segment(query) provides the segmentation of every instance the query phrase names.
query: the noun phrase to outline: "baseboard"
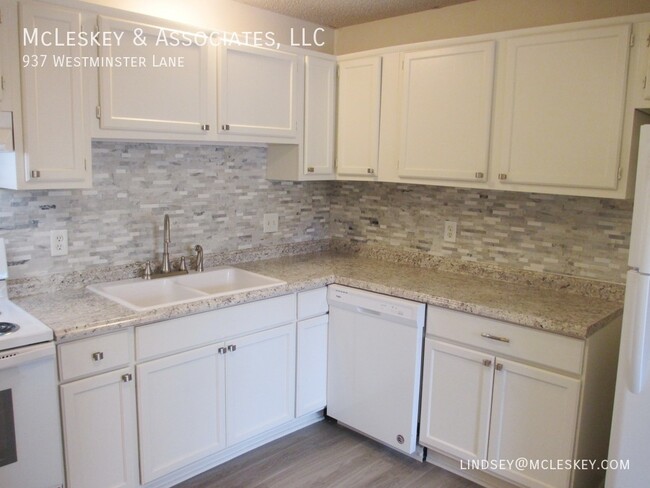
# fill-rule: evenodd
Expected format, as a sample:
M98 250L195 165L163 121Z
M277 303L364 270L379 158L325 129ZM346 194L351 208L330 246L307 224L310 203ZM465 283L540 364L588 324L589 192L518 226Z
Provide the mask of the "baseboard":
M231 447L186 466L158 479L141 486L144 488L170 488L180 483L263 445L318 422L324 419L323 410L315 413L302 416L265 433Z

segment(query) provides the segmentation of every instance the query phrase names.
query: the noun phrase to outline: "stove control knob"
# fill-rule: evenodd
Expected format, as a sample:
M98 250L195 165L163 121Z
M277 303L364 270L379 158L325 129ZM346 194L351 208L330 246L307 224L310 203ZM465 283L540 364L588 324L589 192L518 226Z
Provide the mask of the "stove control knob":
M92 357L93 361L99 361L103 360L104 357L103 352L96 352L92 354Z

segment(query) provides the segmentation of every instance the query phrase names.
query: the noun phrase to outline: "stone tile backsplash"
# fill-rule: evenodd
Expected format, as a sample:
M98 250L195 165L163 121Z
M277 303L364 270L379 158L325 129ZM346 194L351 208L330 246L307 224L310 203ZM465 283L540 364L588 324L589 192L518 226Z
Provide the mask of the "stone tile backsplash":
M331 236L369 245L396 248L469 261L503 264L528 270L558 273L624 283L631 225L632 202L615 200L413 185L357 182L341 182L336 184L332 197L330 231ZM442 240L445 220L457 221L457 241L452 243Z
M272 182L265 180L266 149L262 147L230 147L108 142L93 142L93 188L88 190L18 191L0 190L0 237L6 238L11 279L81 270L95 266L122 265L154 258L160 262L162 250L162 227L164 213L170 214L172 244L169 252L177 259L181 254L190 255L195 244L202 244L206 254L323 239L328 237L330 195L331 185L327 183ZM50 257L50 230L68 229L69 255L61 257ZM279 233L262 233L262 215L268 212L279 213Z
M273 182L265 180L266 150L262 147L227 147L104 141L93 143L94 187L88 190L20 191L0 190L0 237L6 238L11 278L35 277L105 266L119 266L161 257L163 214L170 213L172 228L171 256L189 255L197 242L210 254L315 241L333 237L357 243L418 252L460 260L500 264L536 271L544 271L624 283L633 203L612 200L369 182ZM49 231L66 228L69 233L69 256L50 258ZM262 215L268 212L279 213L279 233L262 233ZM442 241L444 220L458 222L457 242L451 243Z

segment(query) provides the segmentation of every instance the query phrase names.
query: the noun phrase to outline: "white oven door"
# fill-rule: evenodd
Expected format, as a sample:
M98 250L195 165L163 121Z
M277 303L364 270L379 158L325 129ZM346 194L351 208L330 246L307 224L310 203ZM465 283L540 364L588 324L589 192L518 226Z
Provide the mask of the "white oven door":
M62 488L64 479L61 434L54 343L44 343L0 352L0 487L15 488Z

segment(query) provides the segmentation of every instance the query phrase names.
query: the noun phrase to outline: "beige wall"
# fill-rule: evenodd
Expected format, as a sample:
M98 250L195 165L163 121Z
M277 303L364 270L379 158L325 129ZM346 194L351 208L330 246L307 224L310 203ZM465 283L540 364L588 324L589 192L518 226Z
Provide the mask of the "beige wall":
M206 29L213 29L239 33L249 31L273 32L275 40L282 44L290 44L292 40L291 28L294 29L293 41L302 42L302 28L305 27L306 39L313 39L314 31L322 26L257 8L230 0L85 0L91 3L153 16L200 27ZM324 33L318 37L325 42L325 47L306 47L324 52L333 53L334 45L334 29L325 28Z
M342 28L336 31L335 49L336 55L395 45L508 30L586 20L650 12L650 0L475 0L463 4Z

